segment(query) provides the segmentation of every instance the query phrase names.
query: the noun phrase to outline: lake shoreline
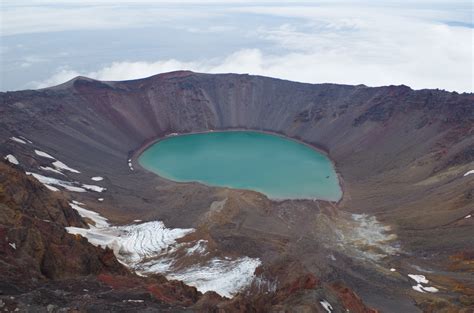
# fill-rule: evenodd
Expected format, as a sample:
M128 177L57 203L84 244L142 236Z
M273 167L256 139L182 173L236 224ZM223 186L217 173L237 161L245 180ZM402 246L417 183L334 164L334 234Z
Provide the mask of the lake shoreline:
M346 190L344 185L342 176L338 171L335 163L331 158L329 153L325 147L320 146L306 142L298 138L293 138L281 133L264 130L240 128L227 128L225 129L208 130L200 131L195 131L182 133L172 132L164 134L146 141L139 147L129 153L129 159L131 162L134 170L142 170L153 174L164 180L178 184L200 184L215 188L224 188L257 192L265 196L270 200L275 202L294 201L323 201L338 204L344 199ZM194 181L182 182L173 180L159 175L155 172L147 169L140 164L139 158L145 150L159 142L170 138L189 135L213 133L222 133L224 132L253 132L276 136L285 139L290 140L303 145L325 156L329 161L337 177L338 184L341 191L341 196L337 201L320 198L277 198L271 197L263 192L250 189L243 189L231 187L211 185L200 181Z

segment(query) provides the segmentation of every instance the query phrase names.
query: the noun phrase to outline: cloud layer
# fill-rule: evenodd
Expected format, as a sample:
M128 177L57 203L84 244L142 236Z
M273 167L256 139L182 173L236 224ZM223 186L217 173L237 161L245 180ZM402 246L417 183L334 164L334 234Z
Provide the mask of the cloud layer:
M103 1L89 1L93 6L70 7L13 7L5 32L12 35L23 33L47 32L62 30L144 27L159 29L165 25L184 31L189 38L198 33L214 33L213 39L199 45L213 45L216 51L212 56L194 56L193 46L187 48L189 53L183 58L162 58L142 60L112 57L106 62L97 62L91 70L68 65L54 66L48 78L29 82L28 87L40 88L58 84L79 75L102 80L119 80L141 78L163 72L186 69L199 72L216 73L250 73L312 83L324 83L365 84L371 86L395 84L404 84L416 89L427 88L437 88L459 91L473 91L473 53L471 9L463 3L451 3L419 1L404 4L389 2L368 2L356 6L350 2L291 4L272 3L265 5L253 5L246 1L234 1L232 5L206 2L202 5L180 6L151 4L145 0L128 6L124 0L113 6ZM219 39L233 37L247 38L246 45L232 45ZM182 46L177 48L182 55ZM127 44L126 38L123 44L125 49Z

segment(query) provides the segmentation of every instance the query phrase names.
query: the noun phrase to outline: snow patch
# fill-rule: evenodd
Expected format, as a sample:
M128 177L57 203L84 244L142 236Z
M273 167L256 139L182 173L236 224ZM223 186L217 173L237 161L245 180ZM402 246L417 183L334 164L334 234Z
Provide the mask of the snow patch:
M7 154L9 155L5 156L5 159L9 162L15 165L19 165L19 162L16 157L11 154Z
M106 219L96 212L88 210L80 206L77 201L74 201L68 204L78 212L81 217L86 218L87 218L93 221L96 227L105 227L109 226L109 224Z
M145 301L143 300L136 300L131 299L127 300L123 300L123 302L136 303L142 303Z
M198 265L190 267L182 271L167 273L166 278L180 280L189 285L197 288L200 292L204 293L208 291L214 291L223 296L230 298L238 291L251 283L254 277L254 273L257 267L261 264L260 260L248 257L244 257L233 260L226 260L218 258L211 259L205 266Z
M103 179L103 177L99 176L94 176L96 177L92 177L91 180L96 181L102 181Z
M413 274L409 274L407 275L418 283L421 283L428 284L429 282L424 275L417 275Z
M99 198L97 199L99 202L103 202L104 200L104 198Z
M422 293L428 292L433 293L435 293L439 291L437 288L433 287L427 287L422 285L422 284L426 284L425 285L429 283L429 281L424 275L408 274L409 277L417 282L417 285L411 287L415 290Z
M18 143L24 144L28 143L26 141L17 137L10 137L10 140L14 141Z
M82 184L82 187L88 190L98 192L100 193L106 190L106 188L94 185L84 184Z
M32 144L32 141L28 139L23 136L19 136L21 139L29 143L30 144Z
M16 243L9 243L9 244L12 248L16 250Z
M43 183L44 186L48 189L55 192L58 191L59 191L59 189L53 186L46 184Z
M466 219L471 218L471 214L467 215L464 217Z
M46 171L50 171L58 174L65 175L62 172L56 169L49 167L40 166L40 169Z
M163 222L157 221L123 226L107 227L94 227L90 229L86 229L74 227L68 227L68 232L78 233L84 236L94 245L107 246L113 249L120 260L127 264L133 264L147 257L155 255L172 244L176 243L176 239L180 238L194 231L194 229L174 229L166 228Z
M57 160L51 164L56 168L60 170L66 170L75 173L80 173L79 171L68 166L62 162Z
M195 245L187 249L186 253L187 255L200 254L204 254L206 253L207 245L207 240L198 240Z
M390 269L391 272L395 272L397 270L394 268L390 268Z
M464 177L469 175L474 174L474 170L470 170L463 175Z
M439 291L437 288L433 287L422 287L423 290L428 292L435 293Z
M88 229L73 227L66 227L67 231L72 234L78 234L86 238L93 245L112 248L119 261L136 271L137 275L144 275L156 273L162 273L169 279L177 279L197 288L201 292L212 290L223 296L230 297L244 287L250 284L254 278L255 269L261 264L260 260L247 257L233 259L229 258L203 258L207 253L207 240L199 240L192 245L188 243L177 243L177 239L195 231L194 229L167 228L162 221L154 221L138 224L134 224L123 226L113 226L107 227L102 225L92 226ZM191 260L191 264L184 265L175 254L180 249L184 249L185 253L180 255Z
M333 309L333 308L330 303L326 300L321 300L320 303L323 308L329 313L332 313Z
M51 159L55 159L55 158L45 152L38 150L34 149L36 150L34 150L37 155L43 157Z
M64 188L70 191L79 192L86 192L86 189L81 188L79 187L73 186L71 182L60 180L55 178L49 177L34 173L28 172L26 172L27 175L31 175L34 177L43 184L49 189L53 191L57 191L60 190L56 188L51 186L51 185L55 186L59 186Z

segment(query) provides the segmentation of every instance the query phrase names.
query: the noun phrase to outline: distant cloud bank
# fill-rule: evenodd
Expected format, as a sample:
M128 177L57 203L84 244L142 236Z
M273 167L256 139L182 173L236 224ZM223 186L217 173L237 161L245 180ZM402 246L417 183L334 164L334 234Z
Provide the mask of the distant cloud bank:
M49 59L48 75L24 83L31 88L41 88L59 84L79 75L102 80L120 80L141 78L164 72L183 69L209 73L249 73L311 83L365 84L371 86L404 84L416 89L435 88L458 91L473 91L473 29L470 20L472 8L464 2L421 1L415 2L367 1L356 6L353 1L321 2L301 2L261 1L256 4L246 0L228 2L208 1L201 3L186 0L187 6L143 0L131 4L126 1L87 1L90 5L75 1L69 2L68 6L52 4L40 7L38 1L30 0L30 5L7 5L2 35L17 36L28 34L45 33L55 37L55 32L76 30L113 29L144 27L158 30L164 26L178 28L191 38L198 33L211 33L216 35L198 45L216 47L213 56L195 56L194 47L188 46L184 57L160 57L152 59L123 58L112 55L96 61L91 55L92 70L78 67L65 61L60 65ZM17 72L29 69L33 57L43 60L48 57L27 55L18 62ZM237 35L247 40L245 44L223 43L222 38L231 38ZM123 49L133 49L123 38ZM177 45L175 49L183 56L183 48Z

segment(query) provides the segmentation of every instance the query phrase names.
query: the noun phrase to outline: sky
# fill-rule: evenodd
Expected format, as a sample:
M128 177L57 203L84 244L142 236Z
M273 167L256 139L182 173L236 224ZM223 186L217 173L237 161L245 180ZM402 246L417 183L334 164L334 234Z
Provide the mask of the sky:
M370 86L395 85L407 85L415 89L436 88L460 92L474 92L473 73L473 9L471 1L411 0L313 1L187 0L164 1L156 0L0 0L0 91L44 88L62 83L80 75L101 80L123 80L140 78L175 70L189 70L208 73L246 73L311 83L364 84Z

